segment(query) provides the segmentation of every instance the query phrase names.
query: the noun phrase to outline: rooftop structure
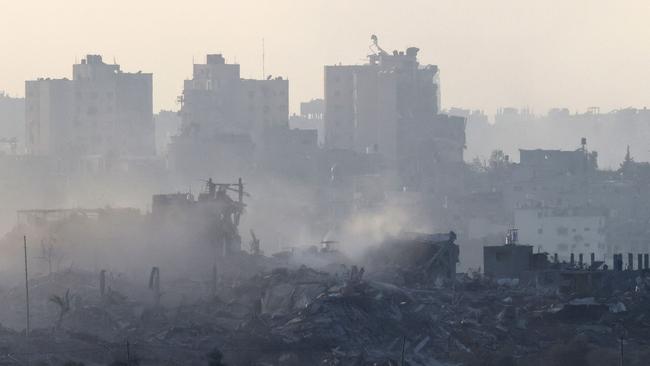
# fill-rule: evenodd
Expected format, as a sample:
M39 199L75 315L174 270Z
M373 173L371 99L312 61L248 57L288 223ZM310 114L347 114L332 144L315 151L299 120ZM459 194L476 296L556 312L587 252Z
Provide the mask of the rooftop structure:
M533 247L529 245L521 245L518 241L518 229L510 229L507 234L504 245L490 246L484 246L484 271L485 275L496 278L518 278L522 272L531 270L532 266Z

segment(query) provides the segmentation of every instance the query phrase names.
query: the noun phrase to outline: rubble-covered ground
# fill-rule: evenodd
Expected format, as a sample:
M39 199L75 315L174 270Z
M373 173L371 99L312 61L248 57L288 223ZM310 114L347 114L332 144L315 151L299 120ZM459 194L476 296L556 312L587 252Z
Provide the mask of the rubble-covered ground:
M221 279L215 296L209 295L203 284L186 280L161 283L162 301L158 306L145 280L140 283L117 276L109 276L107 289L101 296L98 273L68 270L30 280L32 330L27 338L24 332L24 288L2 289L0 318L7 327L0 329L0 365L72 365L76 362L88 365L399 365L403 356L405 365L612 365L620 363L622 342L624 365L647 365L650 358L650 297L643 274L621 282L607 297L585 298L559 294L554 288L534 284L505 282L500 285L482 278L459 275L456 281L415 288L372 280L375 276L345 266L327 274L303 266L291 269L280 268L246 279ZM195 298L188 294L193 291L204 294Z

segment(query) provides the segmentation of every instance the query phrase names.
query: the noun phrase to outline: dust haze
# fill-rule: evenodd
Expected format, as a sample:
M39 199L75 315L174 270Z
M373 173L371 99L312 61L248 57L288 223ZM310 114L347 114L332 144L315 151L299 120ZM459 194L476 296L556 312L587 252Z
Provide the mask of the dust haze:
M5 4L0 19L6 34L0 45L0 233L0 365L353 365L357 366L520 365L646 365L650 292L650 112L647 108L650 52L646 22L650 9L644 2L531 1L383 2L207 2L165 3L116 1L100 5L76 0L57 5L32 0Z

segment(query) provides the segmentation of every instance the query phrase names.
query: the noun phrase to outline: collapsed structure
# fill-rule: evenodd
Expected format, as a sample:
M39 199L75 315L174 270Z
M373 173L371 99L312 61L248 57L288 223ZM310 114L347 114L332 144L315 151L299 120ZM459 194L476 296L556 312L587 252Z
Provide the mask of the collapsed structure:
M39 348L26 349L21 333L0 328L0 337L11 354L0 353L1 362L41 361L104 364L120 362L156 365L171 361L191 366L220 361L235 365L244 364L294 366L305 364L383 366L406 364L414 366L504 364L546 365L571 359L561 348L566 342L577 348L586 335L585 355L598 347L604 359L616 358L618 350L611 347L618 338L620 321L629 333L625 358L630 365L642 365L644 337L650 335L650 327L629 319L639 319L650 302L650 277L647 270L621 271L619 276L612 276L594 266L587 268L548 263L545 253L533 253L531 246L519 245L516 229L509 232L504 246L486 247L485 276L456 274L459 252L454 231L443 234L401 233L370 249L360 260L342 259L342 253L333 256L332 240L323 240L321 251L305 250L328 262L319 269L308 268L300 259L312 261L315 257L292 255L286 260L262 255L259 238L253 235L250 254L242 250L239 228L247 194L241 179L234 183L218 183L208 178L204 189L195 199L192 193L153 195L151 215L121 210L35 210L19 212L20 225L47 225L55 247L64 247L68 239L55 229L71 232L65 223L78 219L80 226L113 217L111 230L98 226L99 233L131 233L121 239L131 245L143 231L120 230L127 223L141 227L158 252L165 239L184 250L189 245L214 268L212 279L201 266L187 267L179 274L171 270L171 263L184 261L181 250L163 266L154 262L150 272L139 271L135 278L100 268L91 272L69 268L33 278L28 283L32 300L30 341ZM0 295L7 311L0 311L0 321L18 329L26 316L20 287ZM491 281L491 277L515 276L537 271L537 278L519 276L520 281ZM561 282L545 281L549 270L559 275ZM133 255L137 249L126 246L122 254ZM128 336L129 353L124 353L124 336ZM148 260L161 259L146 250ZM129 220L115 219L129 212ZM72 347L83 351L68 353ZM192 278L192 272L204 273Z
M221 257L241 251L241 238L238 231L241 216L245 207L243 200L245 194L244 189L244 184L241 178L235 183L214 183L211 178L206 181L205 190L199 194L197 199L190 193L162 194L154 195L152 201L152 217L155 226L163 227L167 230L178 231L178 225L184 226L184 232L189 228L189 232L195 232L198 236L198 240L208 242ZM236 194L235 201L227 194L233 190Z
M394 277L390 280L409 285L429 285L439 280L454 281L456 274L456 267L459 256L459 248L455 243L456 235L453 231L447 234L402 233L396 237L387 239L377 248L371 249L367 259L368 267L378 272L400 274L401 279Z

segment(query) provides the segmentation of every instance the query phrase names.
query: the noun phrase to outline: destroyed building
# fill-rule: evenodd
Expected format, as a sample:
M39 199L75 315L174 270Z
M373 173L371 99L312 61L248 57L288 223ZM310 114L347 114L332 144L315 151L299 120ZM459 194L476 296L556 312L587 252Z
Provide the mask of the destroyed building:
M441 280L453 281L455 277L459 251L458 245L455 243L456 235L453 231L447 234L425 234L404 232L392 238L387 239L377 248L372 248L368 254L367 261L368 268L373 271L387 273L392 273L396 277L391 280L408 285L429 285Z
M244 211L244 186L241 179L236 183L214 183L211 178L205 183L205 190L195 199L193 193L159 194L152 197L152 218L155 226L161 226L172 232L179 232L178 225L183 227L182 233L193 236L191 240L196 240L208 245L213 250L217 257L223 257L241 252L241 239L238 229L240 218ZM230 197L229 192L236 192L235 200Z
M404 365L427 366L442 364L483 365L486 359L507 359L511 364L538 365L553 364L557 347L585 338L588 349L617 355L615 325L623 321L628 332L626 359L630 365L642 365L646 324L633 320L644 314L650 281L641 255L630 269L611 271L581 266L579 257L573 265L555 263L543 268L531 246L519 245L514 231L509 234L507 243L494 251L494 264L486 258L485 275L456 273L460 249L454 232L442 234L403 233L390 237L357 259L343 258L343 253L332 251L332 241L324 238L322 251L304 250L315 257L300 256L297 248L286 261L260 252L260 238L253 236L252 254L242 252L239 228L247 194L243 181L220 183L207 179L204 191L157 195L153 196L150 216L129 210L32 210L19 213L20 223L29 222L58 230L75 222L116 240L103 242L102 258L117 249L122 264L140 254L152 265L125 273L101 268L86 270L67 267L31 277L28 284L32 298L30 342L38 348L26 349L23 334L10 329L0 328L0 336L11 355L0 353L0 361L21 360L29 353L30 362L44 361L62 363L67 361L106 364L126 359L148 366L171 362L202 366L213 356L231 365L264 364L278 366L312 364L364 365L395 365L404 360ZM0 292L5 309L0 312L0 321L20 329L26 316L22 286ZM142 243L127 235L132 226L138 226L151 237ZM521 248L522 252L498 262L504 248ZM316 258L331 260L318 270L306 266ZM202 257L203 263L185 260L193 254ZM60 235L51 247L68 244ZM125 356L125 335L129 335L129 356ZM517 272L530 272L539 276L517 276ZM161 262L163 252L174 255ZM172 243L176 251L170 251L164 243ZM174 264L182 266L182 271L171 270ZM94 242L101 236L84 236ZM511 272L494 273L494 268ZM72 348L85 351L71 353Z

